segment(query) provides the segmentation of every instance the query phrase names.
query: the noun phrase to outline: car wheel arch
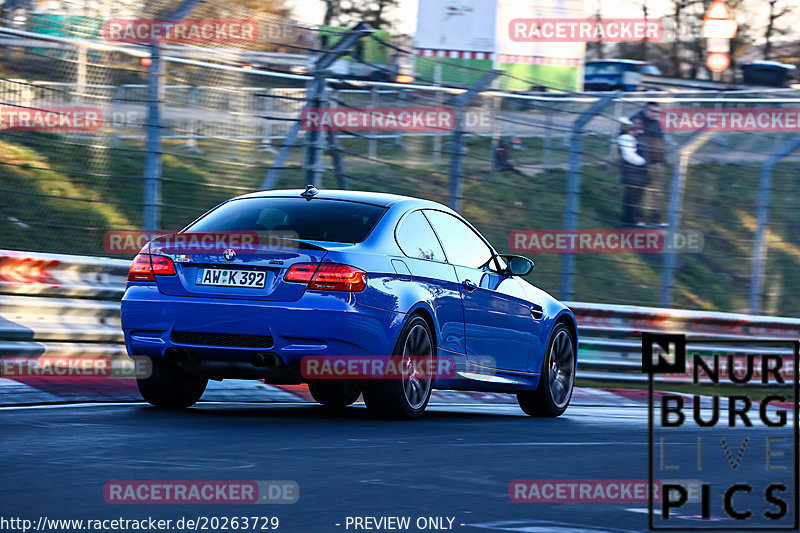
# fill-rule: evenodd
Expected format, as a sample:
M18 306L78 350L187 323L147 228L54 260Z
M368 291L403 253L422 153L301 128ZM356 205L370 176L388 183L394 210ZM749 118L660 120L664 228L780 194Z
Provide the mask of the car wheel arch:
M434 311L422 303L420 303L410 308L403 323L403 326L415 316L419 316L425 320L429 327L433 335L434 339L433 339L436 347L440 346L439 337L439 331L434 318Z
M575 348L577 352L577 343L578 339L577 324L575 319L573 315L567 311L565 311L557 315L553 323L553 329L557 323L561 323L565 324L573 338L573 339L576 344Z

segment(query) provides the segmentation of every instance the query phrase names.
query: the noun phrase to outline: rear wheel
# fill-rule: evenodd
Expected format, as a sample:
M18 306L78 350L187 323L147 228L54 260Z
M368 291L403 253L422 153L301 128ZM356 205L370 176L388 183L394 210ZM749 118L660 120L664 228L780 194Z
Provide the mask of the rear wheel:
M517 393L518 402L523 411L530 416L541 417L556 417L562 415L569 403L573 389L576 364L576 351L574 338L564 324L558 323L554 328L544 360L538 386L535 391L522 391Z
M194 376L187 373L174 364L160 359L152 359L152 374L146 378L137 378L137 385L144 400L157 407L168 408L185 408L195 404L203 394L209 379Z
M361 388L358 384L354 384L337 382L311 382L309 385L309 392L315 401L327 407L344 407L350 405L356 401L361 393Z
M388 379L373 380L365 384L363 394L365 403L370 411L382 418L401 419L414 419L422 415L428 403L432 388L432 377L430 372L417 372L413 363L434 358L435 343L428 323L421 316L414 316L405 325L399 339L392 359L397 368L412 370L402 373L401 377L393 376ZM434 368L425 364L422 368Z

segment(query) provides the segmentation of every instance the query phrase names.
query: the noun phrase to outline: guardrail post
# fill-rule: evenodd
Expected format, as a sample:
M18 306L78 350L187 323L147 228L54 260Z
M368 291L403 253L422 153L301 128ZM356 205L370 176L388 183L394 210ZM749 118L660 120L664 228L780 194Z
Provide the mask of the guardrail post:
M164 96L164 64L161 57L160 46L157 42L150 45L151 53L151 64L149 68L147 94L148 117L146 127L146 150L144 174L143 229L149 231L160 230L161 176L162 176L160 107Z
M772 182L772 169L779 161L797 149L800 145L800 137L794 137L782 145L763 163L760 176L758 201L757 206L757 229L753 248L751 278L749 298L749 314L758 314L762 313L761 304L761 295L763 288L764 269L767 253L767 244L766 233L769 215L769 207Z
M674 168L673 173L668 211L668 228L673 232L679 229L685 180L689 159L694 152L701 147L712 134L706 131L700 131L692 134L683 144L679 145L679 156L678 161ZM660 301L663 307L670 307L672 302L672 291L674 283L674 272L677 262L677 253L664 253Z
M597 115L603 111L607 106L617 98L618 93L614 92L597 100L573 122L569 152L569 157L567 181L564 226L565 230L577 230L579 211L582 140L585 126ZM574 253L567 253L562 256L561 299L571 299L574 291Z
M449 206L456 211L461 211L461 181L463 170L464 136L465 133L463 129L464 109L475 97L478 93L488 87L502 72L497 69L485 72L480 79L466 91L455 98L455 102L453 106L455 114L455 124L452 139L453 149L451 159L449 197Z

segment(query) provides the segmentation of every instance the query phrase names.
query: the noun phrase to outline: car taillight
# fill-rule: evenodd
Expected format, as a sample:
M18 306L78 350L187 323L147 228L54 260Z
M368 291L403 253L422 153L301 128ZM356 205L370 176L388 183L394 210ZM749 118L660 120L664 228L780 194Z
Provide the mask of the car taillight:
M173 262L171 258L163 256L155 255L151 255L153 272L157 275L175 275L176 273L175 267Z
M285 281L307 283L311 281L315 272L319 265L316 263L298 263L291 267L284 277Z
M289 270L284 279L288 281L309 283L308 289L336 291L357 292L364 290L366 286L366 272L357 268L346 265L332 263L314 264L304 263L293 265Z
M176 273L173 261L168 257L156 255L142 254L138 254L133 260L129 269L128 281L140 281L155 282L155 275L175 275Z

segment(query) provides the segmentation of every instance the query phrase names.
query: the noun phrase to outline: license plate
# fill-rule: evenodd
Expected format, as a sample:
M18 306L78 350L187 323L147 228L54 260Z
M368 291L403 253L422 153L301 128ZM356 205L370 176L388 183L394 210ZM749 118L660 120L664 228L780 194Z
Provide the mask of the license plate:
M228 269L199 269L197 274L196 285L231 286L251 288L264 288L266 280L266 273L257 271L234 270Z

